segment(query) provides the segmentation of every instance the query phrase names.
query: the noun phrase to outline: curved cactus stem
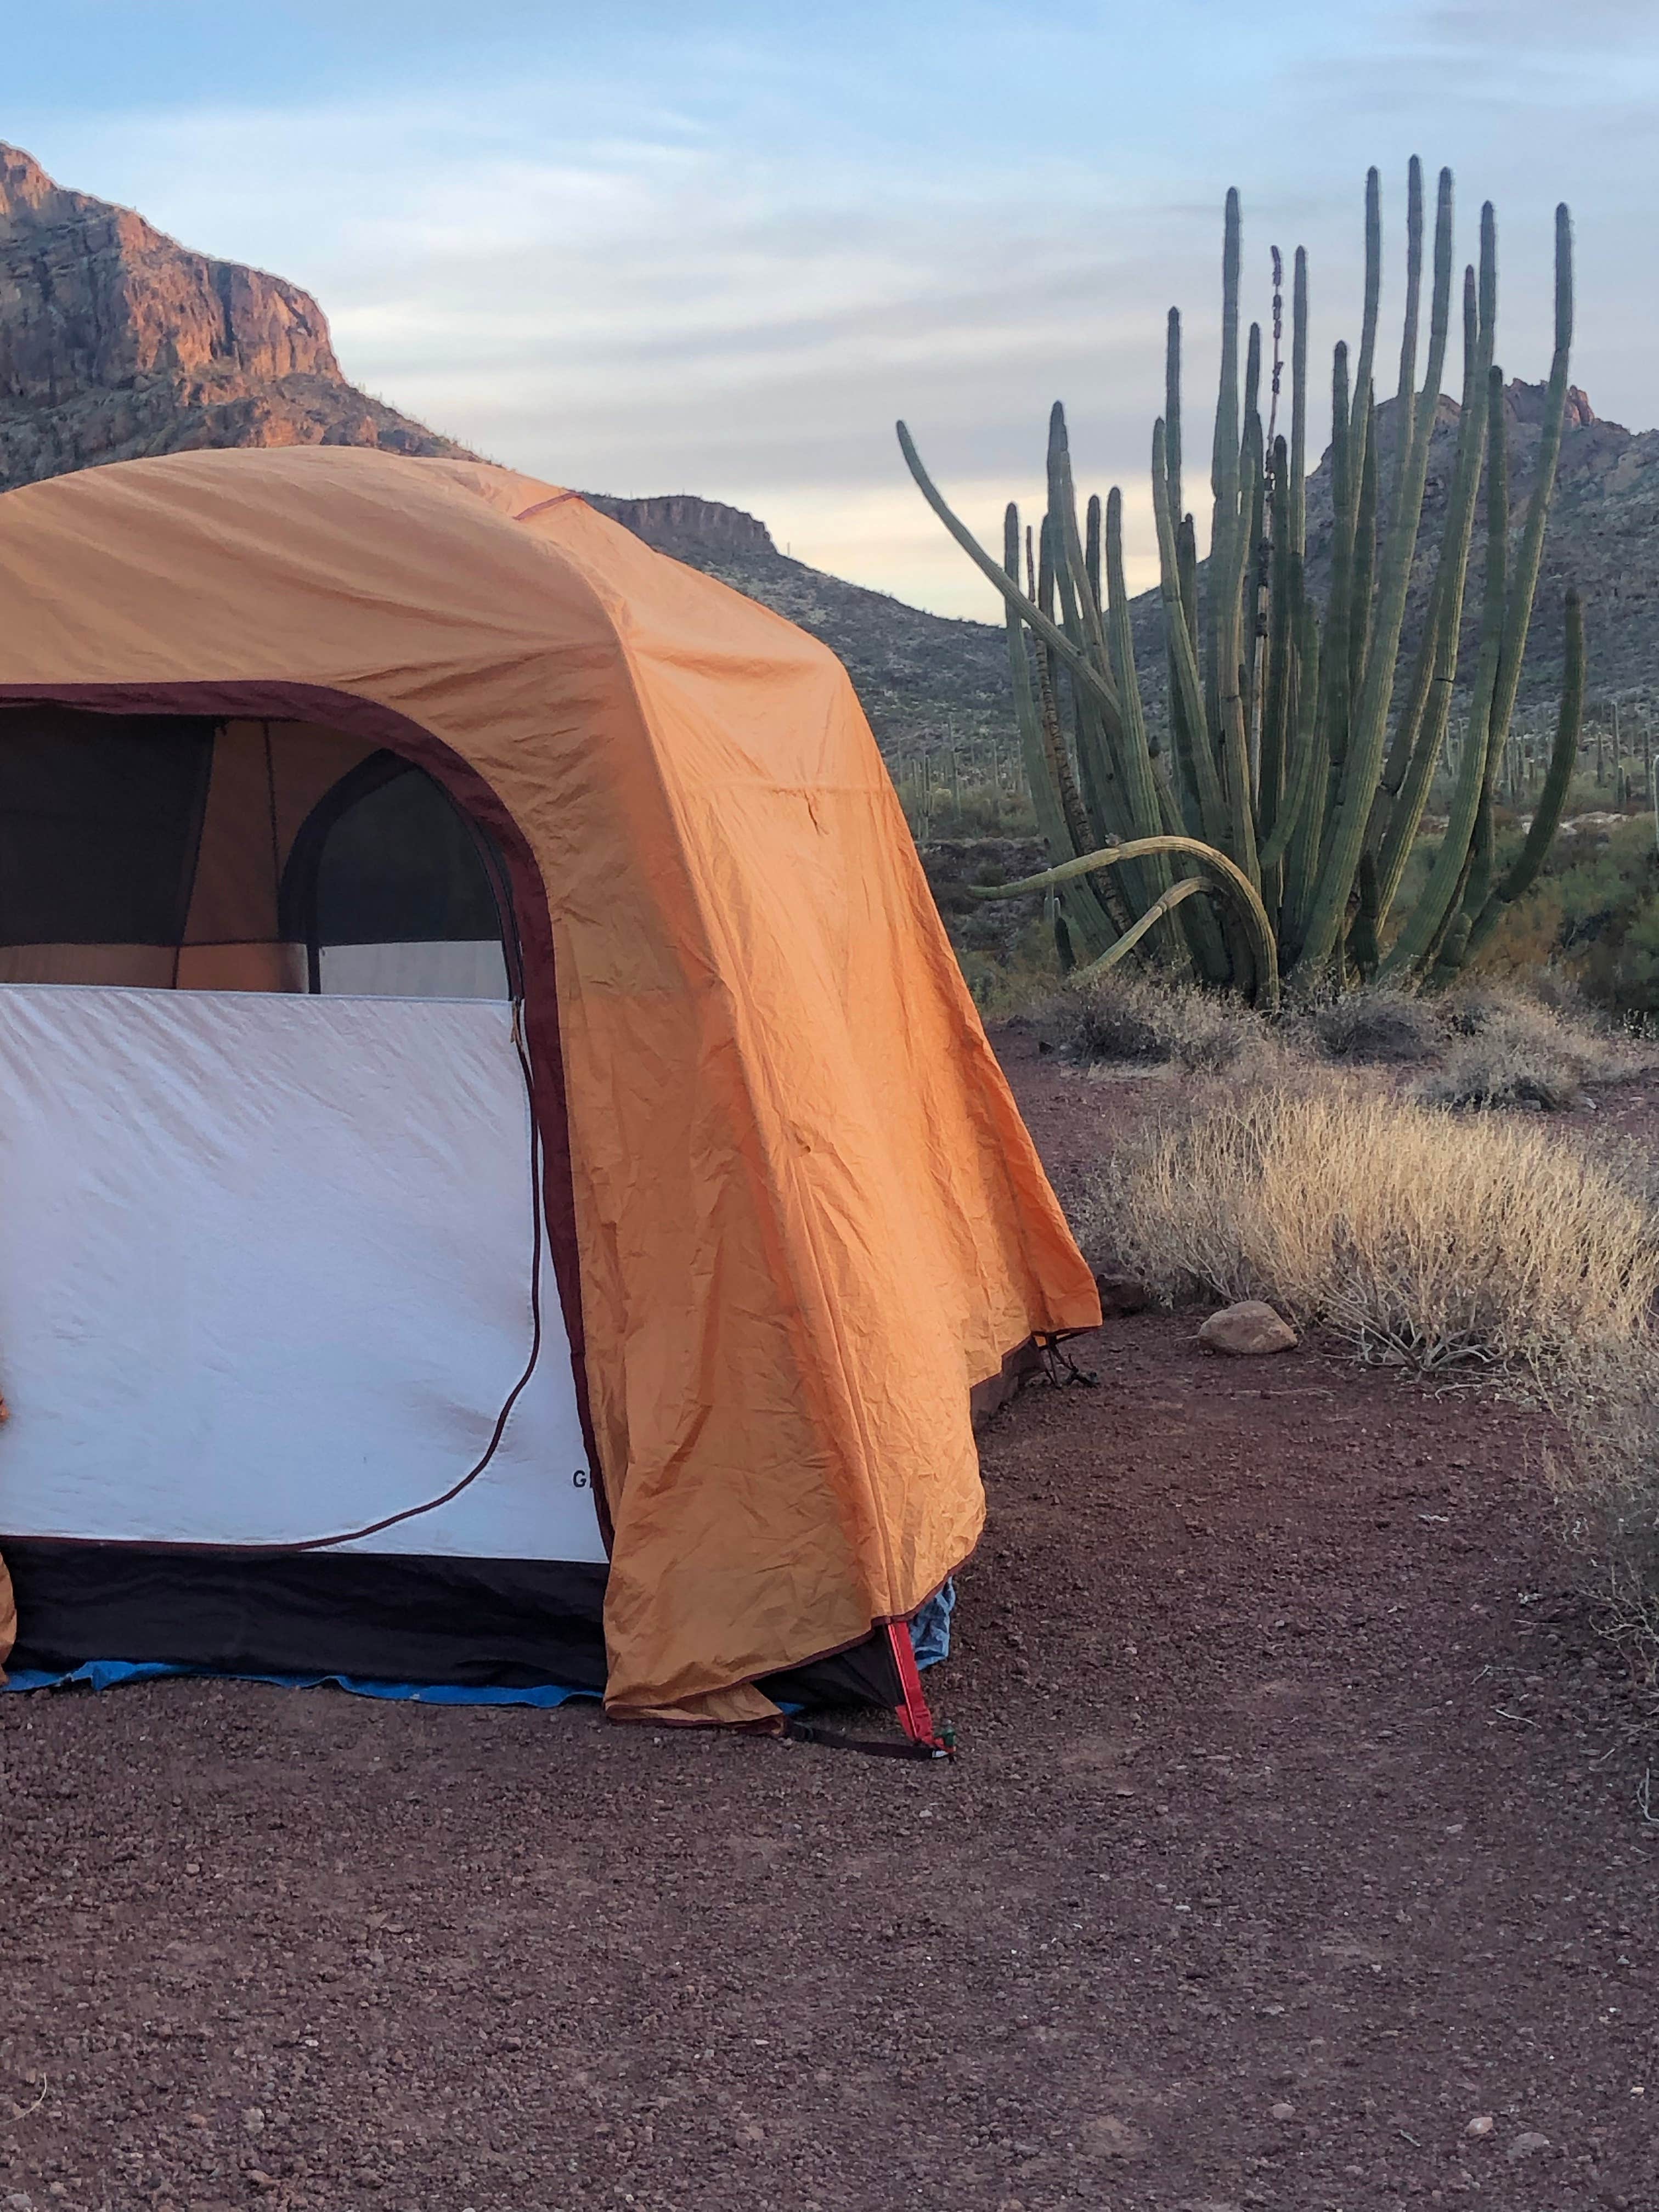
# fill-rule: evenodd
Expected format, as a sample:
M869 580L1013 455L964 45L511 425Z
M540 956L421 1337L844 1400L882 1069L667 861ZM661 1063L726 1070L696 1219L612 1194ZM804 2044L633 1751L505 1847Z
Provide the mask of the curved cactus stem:
M1198 859L1216 871L1222 888L1228 891L1246 926L1256 968L1255 1000L1269 1012L1278 1010L1280 991L1276 947L1259 894L1248 878L1226 854L1196 840L1172 836L1136 839L1076 859L1010 884L968 886L969 896L988 902L1023 896L1073 880L1086 874L1165 853L1179 853Z
M1200 892L1214 892L1217 887L1212 879L1194 875L1174 883L1103 955L1075 971L1077 981L1091 981L1106 973L1119 963L1158 922L1191 896Z
M1123 553L1121 492L1113 486L1106 502L1104 537L1107 633L1115 681L1123 707L1123 754L1134 809L1146 818L1146 834L1183 834L1184 827L1172 787L1158 775L1163 762L1154 760L1146 723L1136 666ZM1195 910L1187 933L1189 949L1211 981L1225 981L1230 967L1221 936L1208 909ZM1160 857L1152 864L1148 877L1159 895L1169 888L1171 878L1168 862Z

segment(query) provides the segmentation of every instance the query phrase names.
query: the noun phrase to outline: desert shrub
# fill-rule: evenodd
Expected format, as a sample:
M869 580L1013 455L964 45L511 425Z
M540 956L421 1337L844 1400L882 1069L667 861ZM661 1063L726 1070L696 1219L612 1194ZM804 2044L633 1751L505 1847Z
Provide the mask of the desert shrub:
M1584 1084L1628 1080L1650 1064L1652 1055L1590 1009L1573 1010L1567 992L1559 989L1555 1006L1534 995L1500 988L1470 991L1449 1002L1446 1011L1455 1040L1443 1066L1419 1084L1416 1094L1421 1103L1454 1108L1533 1106L1558 1111L1579 1103Z
M1205 1096L1127 1139L1079 1208L1079 1233L1097 1260L1126 1268L1164 1297L1264 1298L1296 1322L1333 1329L1365 1358L1433 1369L1475 1359L1550 1376L1646 1352L1650 1308L1659 1285L1659 1243L1650 1207L1626 1180L1580 1148L1533 1125L1461 1119L1331 1075Z
M1073 979L1060 990L1048 1012L1055 1041L1074 1057L1090 1065L1172 1063L1188 1071L1217 1072L1232 1066L1246 1053L1260 1053L1267 1035L1263 1021L1239 1001L1124 969L1115 969L1098 977Z
M1447 1042L1448 1023L1442 1006L1414 993L1384 985L1359 989L1312 1009L1306 1019L1319 1048L1332 1059L1359 1063L1413 1063L1436 1057Z

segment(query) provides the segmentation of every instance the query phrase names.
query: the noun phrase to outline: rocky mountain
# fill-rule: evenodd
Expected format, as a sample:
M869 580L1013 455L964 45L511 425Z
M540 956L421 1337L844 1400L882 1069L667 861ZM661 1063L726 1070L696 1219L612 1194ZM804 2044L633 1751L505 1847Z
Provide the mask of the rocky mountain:
M1522 709L1547 714L1559 687L1565 591L1576 584L1584 601L1591 704L1659 694L1659 430L1637 434L1596 416L1586 393L1571 386L1523 682ZM1415 643L1432 582L1453 463L1460 408L1443 398L1431 437L1422 531L1407 600L1407 639ZM1516 380L1505 387L1504 405L1512 532L1518 535L1535 477L1546 387ZM1316 593L1322 597L1328 586L1332 513L1328 470L1322 465L1309 486L1309 570ZM1460 675L1464 684L1472 678L1485 567L1486 514L1482 498L1471 550ZM1379 453L1386 491L1397 443L1393 401L1379 407Z
M465 450L350 386L338 370L323 313L307 295L278 278L182 249L135 213L56 185L27 153L0 144L0 482L9 487L95 464L187 448L326 443L376 446L410 454L465 455Z

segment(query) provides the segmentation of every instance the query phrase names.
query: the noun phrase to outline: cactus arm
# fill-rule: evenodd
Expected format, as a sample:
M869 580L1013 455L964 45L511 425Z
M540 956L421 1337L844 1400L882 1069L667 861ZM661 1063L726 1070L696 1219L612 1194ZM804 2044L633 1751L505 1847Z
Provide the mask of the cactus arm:
M1354 496L1352 477L1355 447L1349 421L1348 358L1346 344L1339 343L1334 349L1332 389L1333 430L1331 453L1333 501L1332 580L1327 619L1323 724L1333 770L1339 769L1345 756L1348 708L1346 690L1352 607Z
M1360 346L1355 363L1350 428L1357 450L1365 426L1365 414L1373 378L1381 288L1382 232L1379 171L1374 166L1367 171L1365 191L1364 304Z
M1376 563L1378 482L1378 459L1376 447L1376 413L1373 396L1368 392L1363 425L1363 459L1356 514L1352 574L1352 605L1349 635L1349 693L1355 711L1362 691L1373 606L1373 589Z
M1132 825L1121 816L1115 760L1102 725L1100 702L1073 684L1073 738L1079 785L1093 832L1088 842L1091 850L1104 838L1121 835ZM1065 558L1062 533L1052 507L1042 524L1042 583L1037 603L1048 613L1058 592L1063 633L1092 667L1098 665L1085 639L1074 574Z
M1182 325L1179 310L1172 307L1169 311L1166 337L1165 388L1165 461L1169 501L1172 513L1178 517L1182 514L1182 478L1181 367L1182 360Z
M1577 761L1582 728L1585 674L1585 653L1582 603L1577 589L1568 590L1565 604L1565 641L1562 699L1548 771L1528 836L1513 866L1473 921L1464 951L1464 962L1473 959L1489 939L1508 909L1534 884L1563 817Z
M1188 758L1198 797L1201 824L1207 842L1216 843L1226 836L1226 810L1208 732L1194 642L1182 608L1178 561L1164 466L1164 426L1161 419L1154 427L1152 471L1155 520L1160 556L1160 586L1176 682L1172 723L1178 737L1184 733L1188 742Z
M1268 633L1261 727L1258 823L1263 839L1272 837L1285 799L1290 710L1294 672L1291 654L1290 574L1288 461L1286 441L1282 434L1274 441L1273 465L1269 474L1270 519L1267 527L1272 568L1267 596ZM1282 871L1277 866L1269 873L1258 854L1264 903L1276 923L1282 890Z
M1070 627L1074 623L1080 643L1110 688L1110 666L1098 597L1089 590L1087 556L1079 526L1064 406L1056 401L1051 410L1048 463L1050 518L1054 532L1054 559ZM1109 721L1108 738L1115 744L1118 736L1115 714Z
M1463 372L1455 455L1442 547L1407 696L1382 772L1375 828L1380 837L1389 818L1392 802L1402 788L1412 762L1440 653L1443 606L1455 572L1466 570L1468 531L1472 526L1474 498L1469 484L1473 441L1473 477L1478 484L1480 455L1484 454L1486 363L1481 360L1474 268L1465 269L1463 295Z
M1239 531L1239 306L1242 228L1238 193L1231 188L1226 196L1224 226L1221 355L1212 463L1212 517L1208 569L1208 609L1204 659L1206 723L1212 746L1224 752L1227 741L1223 722L1222 699L1224 684L1231 688L1230 661L1237 660L1237 623L1229 617L1229 588L1234 576L1234 539Z
M1216 890L1212 879L1194 875L1175 882L1125 933L1102 955L1076 972L1079 981L1093 981L1115 967L1148 934L1158 922L1196 893Z
M1343 525L1348 501L1350 451L1346 345L1339 342L1333 352L1331 464L1333 500L1332 580L1322 641L1316 720L1318 759L1314 767L1312 782L1297 815L1296 837L1288 854L1281 933L1292 968L1300 951L1320 868L1335 766L1346 749L1346 692L1334 671L1346 668L1352 538Z
M1017 726L1027 781L1040 831L1051 853L1058 859L1074 856L1080 845L1065 805L1063 786L1048 744L1034 685L1023 623L1011 606L1006 610L1006 634ZM1005 514L1005 560L1011 573L1018 576L1019 556L1019 521L1018 507L1010 502Z
M1254 884L1258 878L1255 799L1243 690L1248 681L1241 632L1243 588L1249 553L1247 526L1248 511L1242 508L1231 545L1231 565L1223 584L1224 597L1219 646L1223 753L1234 856ZM1248 419L1239 472L1242 489L1250 476L1261 474L1261 415L1253 410Z
M1240 443L1239 392L1239 309L1243 221L1237 190L1228 190L1224 216L1222 331L1218 404L1214 428L1212 465L1212 490L1222 514L1231 520L1237 511L1237 465Z
M1116 706L1109 682L1064 633L1018 587L950 508L928 475L903 422L895 426L906 463L922 495L953 538L1001 594L1006 603L1018 610L1034 635L1049 647L1082 684L1109 710Z
M1492 743L1496 690L1504 625L1507 553L1507 473L1501 368L1489 370L1487 400L1487 561L1480 642L1469 728L1443 841L1423 891L1384 959L1382 972L1385 977L1416 970L1442 940L1462 896L1471 848L1480 814L1490 800L1490 776L1497 760Z
M1276 1011L1279 1003L1279 981L1276 950L1260 896L1248 878L1226 854L1200 842L1183 837L1162 836L1134 840L1076 859L1010 884L968 886L969 896L984 902L1010 898L1075 880L1082 876L1164 853L1181 853L1196 858L1214 870L1247 927L1256 965L1256 1000L1268 1011Z
M1564 203L1556 208L1554 347L1545 403L1540 447L1527 517L1515 561L1496 696L1494 730L1500 747L1509 732L1534 603L1562 439L1573 320L1572 236L1569 210Z
M1280 813L1272 832L1261 848L1260 861L1264 875L1279 867L1298 830L1302 814L1322 773L1322 749L1317 725L1320 650L1316 623L1311 608L1304 603L1298 610L1297 709L1291 774Z
M1425 386L1419 396L1409 459L1401 476L1379 571L1375 647L1367 668L1358 720L1346 759L1342 796L1310 915L1302 955L1314 969L1324 963L1339 939L1383 759L1388 720L1416 538L1420 521L1431 427L1438 400L1449 328L1452 275L1452 190L1450 171L1442 171L1437 201L1430 337Z
M1462 401L1446 521L1429 615L1401 733L1413 746L1402 775L1395 779L1379 864L1380 927L1386 925L1418 831L1450 714L1470 546L1486 442L1487 411L1484 400L1495 332L1496 250L1492 211L1489 203L1482 210L1479 309L1470 273L1465 272L1465 371Z
M1408 163L1407 200L1407 242L1406 299L1396 401L1400 463L1402 466L1407 449L1406 441L1414 428L1413 402L1414 394L1423 264L1424 216L1423 174L1420 159L1413 155Z
M1060 735L1051 696L1040 700L1023 622L1012 606L1006 608L1006 630L1016 718L1026 778L1040 832L1055 860L1071 857L1090 847L1088 826ZM1067 900L1068 918L1091 958L1108 947L1120 930L1103 882L1085 890L1080 885ZM1010 502L1005 513L1004 559L1009 575L1018 579L1021 542L1018 508Z
M1370 849L1362 852L1357 878L1358 892L1357 908L1348 933L1346 954L1364 982L1373 981L1379 963L1377 878L1375 856Z
M1105 551L1109 645L1115 681L1123 708L1123 759L1130 808L1139 835L1158 834L1163 827L1163 811L1152 769L1135 661L1123 559L1121 493L1114 486L1109 493L1105 517ZM1169 869L1160 862L1152 872L1158 892L1169 887Z
M1160 787L1149 744L1135 661L1123 555L1121 493L1113 486L1105 506L1104 536L1107 629L1115 678L1124 712L1124 758L1133 805L1149 833L1182 834L1185 827L1167 781ZM1209 981L1223 983L1231 971L1226 949L1212 914L1200 908L1188 917L1184 933L1188 948ZM1170 862L1160 854L1149 863L1145 878L1161 899L1171 884Z
M1298 246L1293 258L1291 375L1292 386L1291 434L1290 450L1290 503L1291 551L1297 556L1305 555L1305 470L1308 363L1309 299L1306 251Z
M1087 504L1085 562L1090 596L1097 616L1103 609L1102 559L1102 503L1097 495L1091 495Z
M1112 711L1117 704L1108 680L1037 605L1034 606L999 562L993 561L970 528L953 513L925 467L909 433L900 422L897 443L917 489L976 568L995 586L1006 604L1023 616L1028 629L1062 660L1087 691Z

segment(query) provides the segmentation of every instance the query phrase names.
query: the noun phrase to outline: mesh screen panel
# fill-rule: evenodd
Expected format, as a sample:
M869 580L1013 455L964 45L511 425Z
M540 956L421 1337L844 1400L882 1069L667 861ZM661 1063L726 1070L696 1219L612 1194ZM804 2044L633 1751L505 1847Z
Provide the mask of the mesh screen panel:
M173 717L111 717L56 708L21 708L0 712L0 945L178 945L189 904L214 741L213 722Z
M324 945L499 940L502 927L489 878L473 834L441 787L422 771L410 768L368 791L341 811L322 842L316 877L314 940Z

